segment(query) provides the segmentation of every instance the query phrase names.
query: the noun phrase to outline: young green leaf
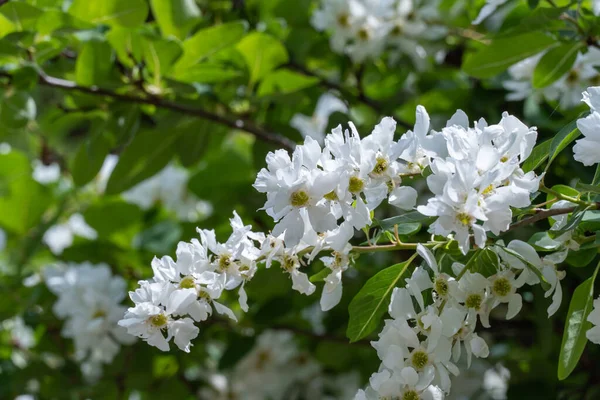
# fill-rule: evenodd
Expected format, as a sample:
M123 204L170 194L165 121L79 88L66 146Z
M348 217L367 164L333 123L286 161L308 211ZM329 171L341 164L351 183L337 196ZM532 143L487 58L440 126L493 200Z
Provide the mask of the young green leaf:
M567 73L572 67L582 46L580 42L574 42L561 45L551 49L540 59L535 68L533 74L532 83L534 88L543 88L553 83Z
M254 83L260 80L280 65L288 62L288 55L287 51L281 42L274 37L262 32L254 32L243 39L237 44L236 48L242 55L246 61L250 74L250 82Z
M192 28L200 21L201 13L199 8L194 0L171 0L167 1L161 0L150 0L153 15L157 21L163 36L166 37L172 35L180 39L184 39Z
M389 304L392 292L395 287L404 285L404 279L408 276L407 272L414 256L406 262L393 265L379 272L368 280L351 302L349 306L349 322L347 330L347 336L351 342L355 342L366 336L376 329Z
M587 342L586 333L591 326L587 318L593 307L593 288L595 279L598 271L598 266L593 275L577 287L574 292L570 303L564 330L558 366L558 379L563 380L569 376L576 366L579 360Z
M70 14L81 20L98 24L117 25L129 27L134 27L140 25L146 20L149 10L146 0L104 0L100 1L80 0L74 0L71 5L68 11Z

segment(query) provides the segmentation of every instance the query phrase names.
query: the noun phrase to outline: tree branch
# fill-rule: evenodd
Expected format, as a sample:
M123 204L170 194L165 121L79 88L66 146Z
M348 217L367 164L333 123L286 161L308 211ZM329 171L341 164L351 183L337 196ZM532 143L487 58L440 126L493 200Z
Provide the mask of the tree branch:
M115 99L133 103L153 105L160 108L167 109L184 114L201 118L235 129L241 130L249 133L255 136L259 139L282 147L288 150L293 150L296 144L291 140L278 134L270 132L250 121L238 118L233 118L215 113L191 106L155 97L143 97L128 94L118 93L108 89L95 86L81 86L72 81L49 76L40 71L40 84L69 91L76 91L93 95L109 97Z

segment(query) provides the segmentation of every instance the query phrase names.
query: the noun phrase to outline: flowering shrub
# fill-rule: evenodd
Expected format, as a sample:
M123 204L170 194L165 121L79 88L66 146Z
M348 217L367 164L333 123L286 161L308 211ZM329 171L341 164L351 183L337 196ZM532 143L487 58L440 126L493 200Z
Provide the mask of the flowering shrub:
M531 1L304 0L300 1L107 0L103 2L0 0L0 285L6 297L0 308L0 398L47 398L354 399L358 400L596 398L600 390L595 362L600 342L600 301L594 289L600 258L600 138L599 7L597 2Z

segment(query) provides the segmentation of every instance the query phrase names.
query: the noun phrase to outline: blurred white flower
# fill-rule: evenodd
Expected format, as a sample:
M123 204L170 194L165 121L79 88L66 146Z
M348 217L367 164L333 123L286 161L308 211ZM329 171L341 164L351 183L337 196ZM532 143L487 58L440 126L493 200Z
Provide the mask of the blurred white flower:
M76 213L70 216L67 222L50 227L44 234L42 240L49 248L53 254L58 255L73 244L74 237L77 236L92 240L97 239L97 232L85 222L85 220L81 214Z
M302 114L295 114L291 120L290 125L299 131L303 137L311 137L316 140L319 144L323 144L328 121L331 114L335 112L347 113L348 109L345 103L330 93L325 93L318 100L314 114L310 117Z
M42 184L48 184L56 182L60 179L61 170L59 164L55 162L48 165L44 164L39 160L37 159L33 161L33 179Z

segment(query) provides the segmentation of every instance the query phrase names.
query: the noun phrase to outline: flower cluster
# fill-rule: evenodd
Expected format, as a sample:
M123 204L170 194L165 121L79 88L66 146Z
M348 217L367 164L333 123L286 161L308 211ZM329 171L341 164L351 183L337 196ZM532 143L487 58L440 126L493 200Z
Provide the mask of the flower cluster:
M405 287L394 289L388 311L391 318L387 320L378 340L371 342L382 362L379 370L370 377L370 386L364 391L359 391L356 396L357 400L389 398L410 399L440 399L451 390L451 375L459 375L457 364L464 352L469 367L473 356L484 359L489 353L488 344L475 332L479 323L485 327L490 327L490 311L504 303L507 307L506 318L511 320L522 308L522 297L516 290L526 284L533 285L541 283L540 277L551 286L546 295L554 294L552 304L548 311L550 316L556 311L561 301L560 279L563 275L556 268L555 262L562 262L555 252L541 260L532 246L520 241L513 241L505 247L500 243L492 249L498 261L495 271L478 271L473 260L466 264L454 262L449 266L439 265L432 251L419 243L417 253L423 258L426 266L417 267L410 278L405 279ZM432 289L431 304L426 303L424 293ZM471 256L475 259L485 256L482 250Z
M249 400L261 400L265 399L282 400L292 398L313 398L326 399L325 393L334 394L336 399L350 399L359 387L357 374L351 373L339 376L330 376L325 374L321 365L307 353L302 351L297 345L292 334L286 331L266 331L257 337L256 344L234 367L231 372L226 374L218 373L211 374L208 379L212 387L201 392L201 399L222 399L241 398Z
M53 254L60 255L64 250L72 245L76 237L80 237L93 240L97 239L97 232L87 224L83 216L79 213L75 213L70 216L66 222L51 226L44 234L42 240L48 247Z
M580 103L582 90L591 85L598 84L599 75L596 68L600 66L600 50L594 48L590 48L585 54L579 53L573 66L568 72L550 85L540 89L534 89L532 83L534 71L539 62L545 53L541 53L521 61L515 64L508 69L511 79L503 81L504 88L509 92L505 98L510 101L517 101L527 99L532 97L541 97L551 101L557 101L562 109L572 108L576 106Z
M391 47L410 57L416 65L420 65L426 54L425 50L420 44L423 39L428 40L439 37L441 32L428 24L427 20L433 20L437 15L436 2L420 2L412 0L373 1L367 0L322 0L320 8L314 12L311 21L313 26L320 31L326 31L330 33L330 46L334 52L349 55L355 62L359 63L365 60L379 57L386 47Z
M573 148L575 160L579 161L588 166L595 164L600 163L600 86L595 87L589 87L583 94L583 101L590 107L591 111L590 115L577 120L577 126L580 131L584 135L583 139L578 140Z
M136 339L126 334L125 330L117 325L117 321L121 319L126 307L120 304L126 293L126 283L124 279L118 276L113 276L109 267L103 264L95 265L88 263L59 265L45 268L43 275L46 285L59 298L53 307L53 312L60 318L66 320L62 330L62 336L73 339L75 350L75 360L81 363L82 373L90 380L96 380L102 374L102 364L109 364L118 353L122 344L132 344Z
M432 174L427 179L428 187L435 196L428 201L427 205L418 207L418 211L424 215L440 217L431 226L432 233L445 236L453 233L464 255L470 247L470 235L472 231L476 245L483 248L487 237L487 231L497 234L508 229L512 216L511 207L523 208L531 205L530 194L538 190L540 177L536 176L534 172L524 173L520 166L531 153L536 141L537 133L535 128L529 128L515 117L504 113L500 123L489 126L484 119L478 120L471 128L467 117L460 109L448 122L441 132L430 138L435 147L430 143L424 147L436 152L431 165Z

